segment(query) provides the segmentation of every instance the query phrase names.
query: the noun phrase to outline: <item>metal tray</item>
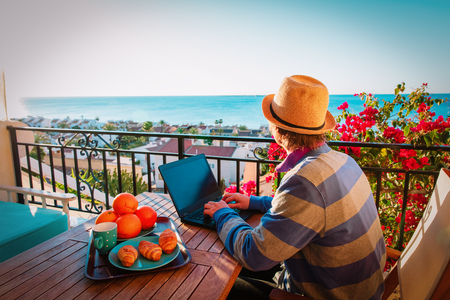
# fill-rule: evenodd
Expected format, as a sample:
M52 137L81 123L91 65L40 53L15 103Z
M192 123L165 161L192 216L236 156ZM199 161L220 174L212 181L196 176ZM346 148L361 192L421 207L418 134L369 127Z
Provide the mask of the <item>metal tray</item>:
M92 231L89 240L88 250L85 268L85 276L90 279L95 280L104 280L149 273L178 268L183 266L190 262L191 256L186 246L183 242L179 234L173 221L167 217L157 217L157 225L154 231L146 236L159 236L165 229L169 228L176 233L180 250L179 255L170 263L160 268L144 271L130 271L118 268L111 264L108 258L108 255L99 255L92 243Z

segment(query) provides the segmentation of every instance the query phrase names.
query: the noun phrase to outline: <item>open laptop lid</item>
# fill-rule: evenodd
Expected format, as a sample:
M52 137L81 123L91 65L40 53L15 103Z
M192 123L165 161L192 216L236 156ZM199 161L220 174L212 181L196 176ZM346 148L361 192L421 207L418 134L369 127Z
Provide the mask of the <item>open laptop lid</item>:
M213 174L204 154L194 156L159 166L159 170L168 190L180 218L182 218L187 214L203 206L209 201L215 200L222 195L221 191Z

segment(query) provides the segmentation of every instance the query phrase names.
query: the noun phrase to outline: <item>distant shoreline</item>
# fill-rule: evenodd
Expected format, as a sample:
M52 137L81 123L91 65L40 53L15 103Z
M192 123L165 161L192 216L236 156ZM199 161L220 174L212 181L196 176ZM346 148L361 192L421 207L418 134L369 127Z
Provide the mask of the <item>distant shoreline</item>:
M214 126L216 120L223 119L222 126L244 125L249 128L256 129L263 125L269 124L262 114L261 103L264 95L238 96L216 96L189 96L117 97L102 97L38 98L28 98L20 103L21 107L17 107L17 113L9 113L9 117L22 118L29 116L42 116L49 119L63 119L68 117L72 119L98 119L102 124L111 121L130 120L141 123L148 121L158 123L161 119L172 125L190 124L195 125L202 123ZM336 116L342 112L336 108L345 102L349 103L349 112L358 113L363 110L363 101L353 95L330 95L329 111ZM450 106L448 102L447 104L433 107L437 115L449 116ZM390 94L376 96L387 101L392 101L396 95ZM432 96L438 98L449 98L450 94L433 94Z

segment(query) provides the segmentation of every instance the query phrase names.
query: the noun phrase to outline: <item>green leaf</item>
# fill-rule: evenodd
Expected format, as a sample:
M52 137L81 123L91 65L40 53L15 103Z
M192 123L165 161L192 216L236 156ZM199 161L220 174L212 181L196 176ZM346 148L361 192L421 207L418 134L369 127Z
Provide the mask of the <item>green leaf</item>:
M427 146L428 147L431 145L431 141L429 137L428 136L424 136L424 139Z
M447 131L445 131L442 133L441 133L440 137L440 141L444 144L446 144L449 137L449 131L445 130Z
M404 133L405 137L409 135L410 129L410 125L408 125L403 129L404 131Z
M373 148L369 150L369 154L370 153L374 156L372 157L377 157L379 154L381 150L382 149L377 148Z

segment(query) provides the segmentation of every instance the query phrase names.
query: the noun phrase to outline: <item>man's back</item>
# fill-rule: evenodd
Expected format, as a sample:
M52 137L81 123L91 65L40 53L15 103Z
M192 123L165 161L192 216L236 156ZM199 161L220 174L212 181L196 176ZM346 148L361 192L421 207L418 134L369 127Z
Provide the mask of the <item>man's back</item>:
M280 192L287 192L295 198L289 205L294 209L290 211L295 214L295 206L298 206L297 215L291 215L291 219L316 233L311 239L296 255L285 262L289 275L286 279L290 290L295 292L298 287L313 299L328 299L333 298L378 299L382 294L384 289L382 272L385 260L385 245L377 212L371 190L366 177L354 160L345 154L331 150L327 145L309 153L296 167L286 174L280 187ZM274 212L280 211L279 204L274 200L272 208Z

